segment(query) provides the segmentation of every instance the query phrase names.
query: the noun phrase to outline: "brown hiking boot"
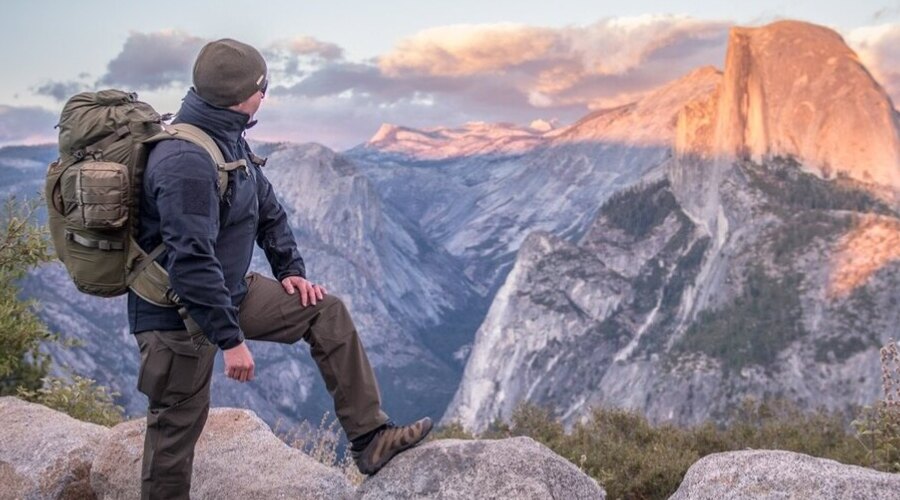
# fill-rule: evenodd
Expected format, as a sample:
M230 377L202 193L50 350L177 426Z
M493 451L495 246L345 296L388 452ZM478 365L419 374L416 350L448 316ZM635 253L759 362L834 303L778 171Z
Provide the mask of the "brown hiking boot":
M350 450L352 455L361 473L371 476L377 472L396 455L422 441L429 433L433 426L431 419L426 417L405 426L395 426L391 422L378 431L367 445L359 451Z

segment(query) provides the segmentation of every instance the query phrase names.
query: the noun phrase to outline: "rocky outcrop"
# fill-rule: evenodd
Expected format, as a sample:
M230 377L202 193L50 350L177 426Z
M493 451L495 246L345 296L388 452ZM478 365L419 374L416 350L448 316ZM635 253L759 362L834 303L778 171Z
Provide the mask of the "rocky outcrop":
M890 474L856 466L845 465L834 461L786 451L754 450L714 454L701 459L690 468L677 492L672 496L671 500L716 499L725 500L751 498L759 499L812 498L832 498L868 500L883 499L900 499L900 474Z
M236 499L240 498L369 499L437 498L448 499L508 498L524 499L564 498L571 499L604 499L605 491L574 465L528 437L493 440L443 440L430 442L397 455L387 466L356 490L341 470L319 463L301 451L284 444L252 411L230 408L216 408L211 410L194 455L191 498ZM11 397L0 399L0 499L140 499L141 466L145 429L144 418L124 422L111 429L78 421L61 413Z
M386 500L423 498L448 499L467 499L507 498L543 500L548 498L598 500L605 498L605 492L595 481L580 471L577 467L526 436L500 440L441 440L428 443L398 455L376 475L366 480L356 493L359 500Z
M90 486L91 464L104 437L109 433L109 429L98 425L82 422L40 405L29 403L13 397L1 397L0 402L0 499L36 499L40 498L85 499L95 498Z
M191 498L286 498L337 499L350 497L353 489L346 477L337 469L328 467L314 460L301 451L288 446L273 434L270 428L251 411L226 408L212 409L196 448L191 491ZM116 426L109 432L93 464L90 482L100 499L127 499L140 497L141 461L145 430L145 419L137 419Z

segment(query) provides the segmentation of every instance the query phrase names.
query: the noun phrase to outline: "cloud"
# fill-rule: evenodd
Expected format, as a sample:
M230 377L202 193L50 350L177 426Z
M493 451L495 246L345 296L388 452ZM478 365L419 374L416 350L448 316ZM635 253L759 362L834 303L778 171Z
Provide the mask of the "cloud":
M271 51L283 51L298 56L309 56L316 57L327 60L343 59L344 50L338 45L330 42L325 42L309 36L299 36L292 39L286 40L281 40L274 43L267 49Z
M459 25L431 28L400 41L392 51L379 59L379 67L388 76L417 75L444 76L450 77L501 71L511 67L551 56L557 42L556 32L552 29L512 24L497 24L493 25Z
M561 67L590 75L612 75L624 73L640 65L655 54L676 48L699 49L706 45L720 45L727 35L728 23L698 20L682 16L649 15L637 17L604 19L585 27L549 28L512 24L446 26L423 31L398 43L393 51L380 58L379 65L387 75L419 74L454 76L491 73L501 74L519 69L534 71L553 70ZM683 51L674 50L672 56L684 55ZM684 42L694 42L692 48Z
M886 90L895 104L900 103L900 23L892 23L858 28L849 32L846 37L847 43L856 51L862 62L875 78Z
M552 28L507 24L445 26L426 30L398 42L391 51L372 61L355 62L339 59L324 61L306 69L304 76L274 89L272 94L281 99L280 106L292 99L319 110L316 120L324 120L325 108L314 105L320 102L335 106L351 105L374 114L376 118L361 118L361 112L354 113L353 129L361 122L372 123L366 136L358 137L357 142L367 139L382 121L415 126L426 117L433 121L421 125L452 125L471 120L528 122L536 118L559 118L565 121L577 119L593 109L618 105L638 99L642 95L702 65L723 64L729 23L676 16L645 16L633 18L605 19L583 27Z
M49 81L32 88L33 92L38 95L42 95L54 98L58 101L64 101L77 93L92 89L93 85L80 81L71 80L73 81Z
M54 127L58 119L58 115L48 110L38 107L20 107L0 105L0 145L13 144L29 144L55 142L57 137Z
M879 9L873 13L871 17L872 21L877 22L883 22L888 19L897 17L898 14L900 14L900 5L894 5L892 6L886 6Z
M352 145L366 140L383 121L412 126L454 125L467 121L496 121L527 123L537 118L574 121L593 109L627 103L701 65L723 64L729 23L666 15L604 19L588 25L557 28L511 24L456 25L427 29L398 42L389 52L370 60L348 60L341 46L307 36L278 40L260 49L269 63L271 88L265 108L269 110L268 121L283 128L278 130L261 120L259 130L284 138L292 129L301 137L337 145ZM43 82L32 91L61 99L87 87L110 86L172 95L190 85L193 60L206 40L181 31L131 33L117 56L108 63L106 72L95 83L82 80Z
M99 85L119 86L134 90L158 90L174 86L187 85L191 82L191 72L194 59L207 40L176 30L169 30L151 33L131 32L120 53L107 64L107 72L98 80Z

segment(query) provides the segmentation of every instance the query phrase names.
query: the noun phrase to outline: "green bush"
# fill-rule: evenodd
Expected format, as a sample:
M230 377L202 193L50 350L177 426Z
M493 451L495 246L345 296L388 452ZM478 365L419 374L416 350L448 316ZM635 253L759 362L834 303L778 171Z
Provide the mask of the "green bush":
M869 407L865 407L853 424L866 451L866 465L883 471L900 473L900 352L895 342L891 341L881 349L882 376L884 399Z
M349 446L342 446L340 437L341 433L338 428L339 423L337 419L331 417L329 412L325 412L319 424L317 428L305 420L298 425L292 425L286 430L279 429L281 422L277 422L273 432L288 445L305 453L313 459L329 467L334 467L340 470L351 483L356 486L360 485L366 477L358 469L351 455Z
M98 386L94 380L78 376L74 376L71 381L56 377L48 377L43 380L43 387L33 390L19 389L18 396L26 400L40 404L65 413L74 418L84 421L106 426L112 426L122 422L124 414L123 408L114 403L114 398L117 394L108 392L105 387Z
M612 225L637 238L643 237L662 222L674 211L678 210L678 204L670 189L668 180L664 179L653 184L636 186L613 194L603 205L600 210L600 214L606 217Z
M36 203L17 203L15 199L9 199L0 214L0 395L15 395L67 413L75 418L105 425L114 425L122 420L123 410L112 402L114 396L90 379L74 376L71 381L47 376L51 358L39 349L44 342L58 342L58 337L52 334L33 312L34 302L21 300L18 296L19 291L18 282L30 268L50 260L46 229L33 222Z
M42 378L46 376L50 358L39 350L41 343L54 338L32 311L33 303L19 299L17 281L33 266L50 259L45 230L32 222L36 204L19 204L11 198L0 213L0 333L0 395L16 394L19 387L33 390L40 387Z
M804 210L842 210L865 213L875 213L885 215L897 215L896 211L873 195L861 184L840 174L834 180L824 179L803 171L796 159L789 158L776 158L762 165L744 161L740 168L748 175L751 185L768 195L770 202L778 205L779 211L786 213L793 213Z
M802 277L796 274L788 274L780 278L771 277L758 265L747 270L742 294L731 303L718 309L702 312L675 346L676 352L701 352L721 360L726 370L737 370L748 365L768 366L787 345L805 335L802 321L798 288Z
M567 432L548 409L525 403L516 409L508 422L495 422L488 431L475 436L456 423L435 432L435 438L488 439L516 436L528 436L545 445L580 468L603 486L610 498L652 499L668 497L676 491L689 467L702 457L714 453L746 449L780 449L832 459L848 464L867 465L867 452L855 434L847 430L844 414L822 410L803 412L796 405L782 400L758 401L746 400L721 424L709 422L691 427L650 424L645 417L632 410L596 408L585 422L577 423Z

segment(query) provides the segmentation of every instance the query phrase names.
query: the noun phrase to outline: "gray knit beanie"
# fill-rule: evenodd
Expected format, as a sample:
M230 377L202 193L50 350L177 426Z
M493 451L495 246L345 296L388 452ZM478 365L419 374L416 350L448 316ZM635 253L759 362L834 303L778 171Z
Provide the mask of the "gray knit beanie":
M264 58L255 48L232 39L220 39L206 44L201 50L195 62L193 70L193 84L198 95L211 104L222 107L227 107L241 103L259 90L264 90L267 83L267 68Z

